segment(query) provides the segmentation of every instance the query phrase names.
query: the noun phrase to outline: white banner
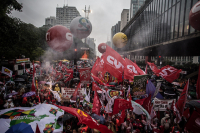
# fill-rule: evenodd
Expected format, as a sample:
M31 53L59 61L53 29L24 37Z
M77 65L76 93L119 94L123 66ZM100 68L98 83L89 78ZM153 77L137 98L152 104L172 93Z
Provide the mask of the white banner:
M59 103L61 100L60 96L57 91L52 91L51 89L52 94L53 93L55 100L56 98Z
M154 98L154 102L153 105L155 112L156 110L157 112L159 107L159 111L166 111L167 107L168 108L170 109L173 101L174 100L175 103L176 101L176 99L164 100L161 100L157 98Z
M12 77L12 71L11 70L7 68L2 66L2 73L8 75L10 77Z
M19 123L23 122L30 125L35 133L36 130L36 124L38 124L39 128L41 133L46 132L61 133L63 130L63 124L61 124L57 123L57 118L65 113L64 112L64 111L53 105L49 104L40 104L34 107L19 107L1 110L0 111L0 127L1 131L0 132L5 133L10 127Z
M71 97L76 89L77 88L73 88L61 87L62 95L62 97L66 98L65 97L71 98ZM80 88L78 89L79 95L79 96L83 96L84 94L84 88Z

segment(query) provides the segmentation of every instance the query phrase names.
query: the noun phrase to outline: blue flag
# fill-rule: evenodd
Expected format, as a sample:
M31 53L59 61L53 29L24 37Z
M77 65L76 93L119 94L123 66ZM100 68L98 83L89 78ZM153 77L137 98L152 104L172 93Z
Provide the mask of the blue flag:
M146 92L149 96L151 93L151 99L155 97L159 99L164 99L162 95L158 92L160 87L158 87L156 88L153 83L149 80L147 85L146 86Z

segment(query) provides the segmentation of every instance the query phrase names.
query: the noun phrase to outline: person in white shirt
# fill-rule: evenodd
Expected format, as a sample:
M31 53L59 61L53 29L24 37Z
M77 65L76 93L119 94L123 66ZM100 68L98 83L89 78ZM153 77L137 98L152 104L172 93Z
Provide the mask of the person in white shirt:
M8 99L8 101L4 104L4 108L8 109L9 108L13 108L14 106L13 101L12 103L12 99Z

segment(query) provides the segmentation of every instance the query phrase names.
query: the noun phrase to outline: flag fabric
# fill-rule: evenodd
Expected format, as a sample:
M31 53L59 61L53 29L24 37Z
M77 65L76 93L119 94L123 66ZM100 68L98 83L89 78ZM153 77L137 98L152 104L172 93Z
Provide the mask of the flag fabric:
M112 49L111 47L107 46L106 45L106 50L104 58L104 71L106 71L110 73L112 75L118 79L118 81L122 81L122 76L124 69L124 60L119 53Z
M10 77L12 77L12 73L14 73L9 69L7 68L2 66L2 71L0 72Z
M93 75L98 76L98 71L96 69L97 65L98 66L100 59L101 58L97 57L96 61L93 66L91 72Z
M159 92L161 86L161 82L157 82L157 86L156 86L156 89L153 95L153 98L155 98L156 96L159 97L163 96ZM158 95L158 96L157 96Z
M119 113L120 110L129 109L133 110L133 108L131 102L132 101L128 101L124 99L115 99L113 109L113 113L112 114L114 115L118 113Z
M93 104L92 113L94 113L100 116L101 102L100 102L98 94L96 89L94 89L94 95Z
M57 106L61 109L77 117L79 121L78 124L84 124L86 125L92 129L96 129L103 133L112 133L112 131L107 128L107 126L100 124L88 114L79 109L75 108L73 108L62 106Z
M37 124L35 133L41 133L39 127L37 123L36 126Z
M107 89L106 87L105 91L106 89L106 97L107 101L108 101L112 98L116 96L117 97L118 97L123 94L123 91L116 91L111 89Z
M93 75L92 76L93 80L100 84L101 85L107 86L106 85L106 84L102 82L99 78Z
M79 69L80 77L80 82L83 83L90 83L91 75L91 68L81 68Z
M190 116L190 111L188 107L184 112L183 115L186 119L187 120L188 120Z
M147 85L146 86L146 94L150 95L151 93L151 98L155 98L153 96L155 95L153 94L157 95L155 97L160 99L164 99L162 95L157 91L159 91L159 87L157 88L155 87L153 83L149 80ZM154 94L156 93L158 94Z
M171 110L172 110L174 115L176 115L175 106L174 99L171 105Z
M110 114L111 113L113 112L112 105L113 107L114 102L117 97L116 96L112 98L111 98L108 102L105 108L105 112Z
M79 83L77 87L72 96L73 96L73 98L77 99L75 98L79 95L78 90L80 87L81 89L81 84Z
M197 111L193 111L192 115L191 116L185 126L187 131L191 131L190 132L192 131L194 133L199 133L200 129L200 115Z
M196 87L196 93L197 99L200 99L200 63L199 65L199 69L197 82Z
M97 77L104 75L106 71L104 71L104 58L105 54L106 53L102 54L101 58L99 60L98 64L95 69L98 73L97 72L98 76ZM100 78L102 81L101 77ZM96 75L95 74L95 76L96 76Z
M159 73L160 71L154 63L147 62L147 63L152 71L157 75L155 76L159 76Z
M122 110L119 120L118 126L122 125L120 124L123 123L124 123L125 115L125 110Z
M157 115L156 113L158 119L160 120L160 111L158 107Z
M131 101L132 99L130 92L130 84L128 90L126 97L127 97L127 101Z
M141 99L135 100L135 102L141 105L143 105L144 102L146 98Z
M151 112L151 93L144 101L142 106L143 106L146 111L150 114Z
M49 90L53 93L55 100L56 98L59 103L61 100L60 96L57 91L52 91L51 89Z
M145 74L144 71L140 69L137 65L137 64L126 58L125 57L124 66L125 64L124 71L124 79L126 79L133 80L134 78L134 76L140 75L144 75Z
M179 98L175 105L175 109L178 116L178 119L177 119L179 123L183 114L185 105L187 98L189 84L189 80L188 80L184 88L184 89Z
M99 87L96 83L93 82L92 85L92 91L96 91L94 90L100 91L104 91L100 88Z
M176 79L179 78L180 74L180 73L182 70L181 69L177 69L171 66L167 65L168 66L165 66L161 68L159 73L161 77L165 79L167 81L171 83Z
M69 74L65 75L64 75L63 79L64 77L64 81L65 83L69 81L73 78L73 71L74 70L71 69L67 70L67 72Z
M156 118L156 113L154 109L153 110L153 106L152 106L150 115L151 117L152 120L155 116Z
M33 73L32 82L31 91L36 91L35 82L35 75L36 77L35 73L35 69L34 60L32 66L33 64Z

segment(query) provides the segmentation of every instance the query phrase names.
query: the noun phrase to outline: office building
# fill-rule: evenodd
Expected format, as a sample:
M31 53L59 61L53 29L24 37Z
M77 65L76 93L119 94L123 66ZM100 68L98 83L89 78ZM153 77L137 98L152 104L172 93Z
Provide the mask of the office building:
M122 13L121 14L121 22L120 31L125 27L129 20L129 9L123 9Z
M96 46L94 41L96 40L93 38L87 37L86 40L86 44L90 45L89 46L93 51L94 55L96 55ZM84 40L85 40L85 39L84 38Z
M130 0L130 19L135 15L139 8L143 5L146 0Z
M120 32L121 21L118 21L118 23L116 25L112 26L111 31L111 41L113 37L116 33ZM113 44L112 42L112 48L115 48Z
M56 18L53 16L49 16L51 17L45 18L45 25L52 25L52 26L56 25Z
M68 28L70 28L70 24L73 19L79 16L80 16L80 14L76 8L77 7L66 6L62 6L64 7L57 7L56 10L56 24L58 25L62 25Z

